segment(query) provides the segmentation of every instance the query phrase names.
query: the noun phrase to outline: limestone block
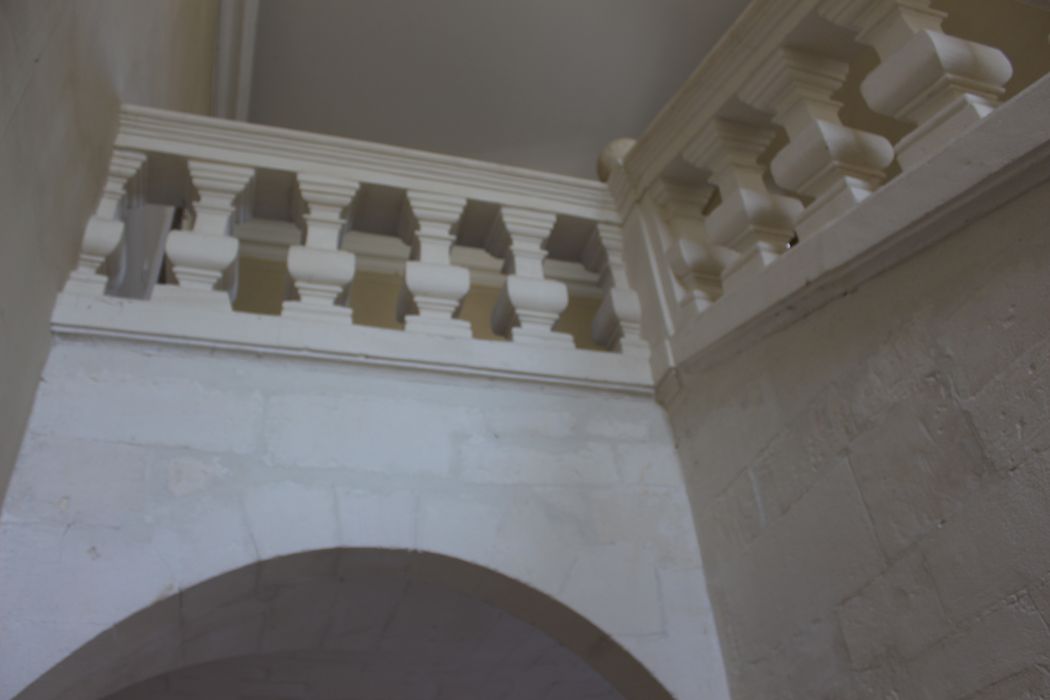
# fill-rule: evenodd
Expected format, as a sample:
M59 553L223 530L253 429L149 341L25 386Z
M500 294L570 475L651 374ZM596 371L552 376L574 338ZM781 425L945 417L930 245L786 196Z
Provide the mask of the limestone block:
M723 587L726 595L724 613L732 623L733 632L744 655L750 657L784 642L804 628L810 620L823 616L848 595L862 586L883 570L885 563L870 526L864 504L847 466L842 463L829 471L790 511L752 543L745 557L740 557L716 569L708 568L711 586ZM769 581L778 581L777 596L767 595Z
M1043 700L1050 696L1050 673L1040 666L1034 666L993 684L972 696L973 700Z
M633 635L656 634L664 631L658 582L656 578L653 554L643 547L627 543L613 543L585 551L572 567L560 596L570 605L588 618L601 621L602 628L608 633L615 635Z
M933 580L928 572L921 552L912 550L838 608L838 617L854 668L860 669L875 666L881 658L891 654L906 659L914 657L921 651L951 632L952 627L943 613Z
M997 470L1010 470L1043 458L1050 450L1050 342L1044 342L1021 356L964 405L980 437L981 445Z
M643 443L623 443L615 445L615 453L620 479L624 484L681 487L683 480L682 467L679 461L679 455L672 445L664 443Z
M588 434L597 438L615 441L634 441L649 440L651 436L651 425L645 421L639 421L636 417L632 419L621 418L605 414L587 415L582 429Z
M783 415L770 386L762 376L735 377L728 373L708 383L703 396L693 395L672 411L671 417L680 451L690 457L683 466L690 479L695 479L703 498L712 498L723 491L743 469L753 463L754 459L783 427Z
M598 542L635 544L653 552L660 566L690 566L700 561L699 550L694 543L693 520L687 496L678 489L652 488L596 489L586 495L587 519ZM637 523L649 523L649 528L638 528Z
M318 486L306 486L289 480L257 485L242 495L244 510L252 537L261 559L328 547L336 547L340 545L339 525L336 513L336 500L334 492L330 487Z
M709 507L717 516L734 547L745 547L755 540L766 526L767 520L764 503L760 499L760 493L756 488L756 482L750 470L745 470L730 485Z
M888 410L880 424L858 436L850 445L850 460L883 549L893 559L917 540L952 516L980 486L987 467L982 451L965 416L950 398L948 389L938 377L928 377L919 381L908 399Z
M379 492L350 487L336 487L336 496L342 542L344 546L357 546L403 548L415 548L416 514L416 496L410 491Z
M42 383L37 401L46 408L34 414L33 429L37 434L145 445L189 448L215 452L247 453L254 450L261 411L258 398L248 391L240 392L223 391L185 376L158 377L144 382L132 374L122 374L115 368L102 374L105 379L105 399L100 396L100 376L87 371L81 371L59 383Z
M789 423L765 448L752 469L752 476L762 509L770 519L790 509L826 471L842 459L851 438L856 432L851 407L839 391L830 386L796 412Z
M451 420L433 420L438 416L426 402L395 397L367 397L290 394L269 398L266 407L266 451L275 464L290 466L440 475L448 473L453 446L453 431L460 427L454 420L456 413L445 414ZM354 437L363 434L371 436L366 445ZM407 434L404 426L412 426Z
M584 531L588 521L587 505L580 497L551 489L540 489L516 495L499 524L494 546L487 556L492 565L536 589L552 595L559 590L581 550L593 543Z
M976 620L942 643L935 646L908 665L908 673L916 687L928 698L965 697L1037 664L1046 664L1050 659L1050 632L1027 596L1019 596Z
M930 316L931 335L936 339L936 346L951 360L947 369L960 396L967 398L972 397L1003 371L1005 367L1050 337L1050 318L1045 314L1023 312L1023 300L1045 298L1050 294L1050 276L1046 275L1047 255L1041 233L1046 229L1034 223L1044 220L1047 214L1046 202L1050 187L1043 186L1013 201L1010 206L997 210L981 221L972 224L973 234L960 242L948 269L956 269L955 275L965 277L965 284L953 294L941 312ZM987 251L988 240L997 241L995 252ZM988 256L994 257L995 265L988 264Z
M498 411L484 412L483 417L486 429L497 439L512 435L535 435L542 438L568 438L575 434L577 414L570 410L547 410L539 406L507 406Z
M156 515L156 531L153 548L174 574L177 584L182 591L217 575L254 563L259 555L242 508L237 498L236 491L223 489L207 494L181 500L159 511ZM188 597L216 596L220 598L228 597L225 592L208 589ZM236 586L236 580L225 580L225 585Z
M461 495L436 493L423 495L419 498L417 536L418 545L422 550L459 558L480 564L495 549L499 525L504 516L506 502Z
M922 546L946 612L952 620L966 620L1050 572L1050 548L1046 543L1045 533L1050 531L1050 481L1046 460L1039 460L1009 474L987 489L966 508L933 534Z
M68 525L76 523L114 527L120 527L137 522L147 510L149 500L148 467L152 452L144 447L57 437L40 438L31 434L26 437L20 457L24 468L9 486L9 501L0 518L4 522L41 523Z
M121 530L103 527L70 528L38 525L7 525L0 528L0 608L5 612L0 624L5 629L13 629L18 620L32 620L35 631L18 639L26 647L0 663L2 669L10 658L22 660L26 665L0 673L3 686L10 681L18 689L44 672L71 650L87 642L96 634L109 626L106 621L120 620L159 599L169 596L177 590L169 572L148 548L149 531L139 531L133 535Z
M458 456L462 477L467 482L505 484L590 484L615 483L619 477L612 446L605 442L564 442L537 439L495 442L471 436L460 444Z

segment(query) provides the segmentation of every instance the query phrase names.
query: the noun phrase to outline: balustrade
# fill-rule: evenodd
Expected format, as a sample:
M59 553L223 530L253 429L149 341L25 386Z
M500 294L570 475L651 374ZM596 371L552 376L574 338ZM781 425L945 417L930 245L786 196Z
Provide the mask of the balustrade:
M358 183L306 173L298 173L297 178L302 197L308 209L303 217L306 229L304 245L290 246L287 256L288 270L300 297L299 301L285 300L282 310L283 315L307 317L315 316L328 317L353 316L350 307L336 302L354 280L356 258L354 254L340 249L340 238L346 221L341 212L349 207L358 189Z
M959 22L941 6L955 5L927 0L796 0L782 3L753 2L732 27L733 41L724 41L712 52L636 142L618 138L606 148L599 167L631 236L644 243L629 267L641 278L642 313L651 317L646 337L654 348L669 348L653 366L658 374L731 334L752 332L758 318L772 319L803 304L791 304L836 269L860 269L856 258L877 248L874 232L864 239L854 223L848 226L852 241L837 243L838 225L867 204L876 193L906 176L911 189L941 185L922 180L924 167L988 117L1002 103L1011 77L1010 46L991 47L969 36L952 36L949 26L980 27L979 17ZM1050 69L1050 48L1037 60L1030 48L1045 43L1050 15L1012 2L964 5L960 12L997 14L997 23L1012 12L1027 76L1045 83L1031 67L1041 61L1042 73ZM911 212L886 212L886 221L921 221L922 203L910 197ZM634 319L633 309L621 308L620 317ZM884 238L901 232L885 226Z
M101 198L95 213L88 221L82 240L76 267L69 277L65 287L67 291L89 294L100 294L104 292L111 276L101 270L108 257L115 251L123 238L125 226L124 216L129 204L128 184L137 176L147 157L141 153L117 148L112 154Z
M545 278L543 262L547 255L544 246L554 227L556 216L551 213L512 207L503 207L502 217L510 238L510 272L493 312L493 326L498 333L508 333L516 340L523 342L571 347L573 342L570 334L552 331L553 327L569 302L567 286L561 282ZM515 317L519 324L514 326Z
M315 343L341 355L449 365L464 363L489 371L584 377L597 372L615 385L645 386L647 346L639 334L640 306L626 279L619 222L611 198L600 183L530 172L397 149L234 122L125 106L102 202L87 227L77 269L71 276L59 314L103 316L130 333L132 309L155 309L135 316L154 335L244 343L272 342L295 349ZM138 257L160 259L145 241L158 241L163 253L162 273L146 299L121 297L117 306L76 302L105 296L108 277L120 275L114 253L124 236L135 237ZM123 215L132 181L143 180L149 206L160 204L180 211L172 230L147 235L126 228ZM588 254L550 260L545 244L555 230L571 239L564 248ZM583 347L618 360L564 359ZM151 168L154 180L135 175L154 159L165 167ZM561 359L542 360L544 351L556 352ZM143 267L141 260L124 260L124 264Z
M154 297L173 301L230 307L230 290L217 290L218 284L237 259L238 241L230 235L234 215L236 211L235 201L246 189L254 173L252 168L190 158L188 165L193 184L200 196L195 205L191 231L173 230L167 235L165 251L171 262L177 285L160 285L154 288Z
M448 356L520 373L523 360L471 359L500 347L558 354L581 346L605 349L635 371L650 356L658 376L689 353L685 338L696 336L713 343L718 333L702 328L709 317L728 328L743 327L764 310L789 301L779 289L807 287L835 266L848 267L864 247L834 244L842 223L904 178L914 188L924 169L1016 92L1008 52L950 32L952 16L925 0L794 0L781 3L754 2L739 18L731 40L720 44L636 142L621 138L609 146L599 169L609 188L597 183L359 142L136 107L125 107L101 201L85 230L80 255L64 291L77 298L104 296L123 236L128 205L142 203L155 157L182 161L187 182L149 190L185 193L158 202L182 208L182 223L165 237L166 275L150 297L178 307L237 317L228 300L245 291L237 278L238 242L232 230L253 214L260 174L279 172L294 180L291 197L300 205L267 245L273 289L284 297L279 314L347 344L342 353L385 353L403 326L398 353L425 361L416 349L450 343ZM398 207L388 231L369 230L373 217L356 218L363 191ZM971 11L1009 12L1012 2L975 6ZM473 230L479 210L491 214L484 230ZM367 306L380 296L389 301L389 311ZM1024 75L1039 62L1026 55ZM1022 32L1046 35L1046 29L1021 27ZM366 325L368 334L344 333ZM266 331L283 337L283 326ZM252 272L252 285L266 276Z
M470 286L470 275L468 269L451 264L451 250L454 240L451 228L459 221L467 202L464 197L446 195L410 190L407 195L418 224L417 239L418 259L407 262L405 272L406 286L417 308L417 314L407 314L408 295L404 295L399 314L404 320L407 331L462 337L471 337L470 322L453 317Z

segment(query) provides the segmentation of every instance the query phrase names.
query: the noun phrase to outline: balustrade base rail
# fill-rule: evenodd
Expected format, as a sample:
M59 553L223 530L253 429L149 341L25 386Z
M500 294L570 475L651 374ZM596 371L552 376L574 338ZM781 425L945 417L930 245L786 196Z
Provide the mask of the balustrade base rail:
M620 393L652 395L653 383L648 358L628 354L517 344L505 342L415 334L379 328L246 313L190 305L87 295L66 291L59 295L52 317L52 329L55 334L118 338L170 345L203 347L377 366L605 390Z

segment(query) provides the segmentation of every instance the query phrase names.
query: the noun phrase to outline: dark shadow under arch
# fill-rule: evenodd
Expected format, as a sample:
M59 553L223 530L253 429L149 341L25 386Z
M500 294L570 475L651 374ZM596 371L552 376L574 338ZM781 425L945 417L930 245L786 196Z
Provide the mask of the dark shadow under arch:
M310 628L325 623L317 608L326 596L341 596L362 613L377 609L376 591L434 588L495 608L554 640L600 676L626 699L661 700L672 696L628 651L589 621L560 602L501 573L453 557L414 550L341 548L302 552L251 564L222 574L163 599L125 619L85 644L30 685L15 700L98 700L130 686L186 667L271 653L301 652L318 639L330 647L342 643L331 629ZM266 629L275 630L268 639Z

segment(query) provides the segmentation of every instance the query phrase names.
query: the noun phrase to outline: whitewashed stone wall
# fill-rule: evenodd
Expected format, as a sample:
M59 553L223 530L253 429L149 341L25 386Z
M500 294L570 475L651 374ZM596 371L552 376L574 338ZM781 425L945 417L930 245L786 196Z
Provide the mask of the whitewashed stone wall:
M479 564L548 594L591 621L637 657L677 698L726 698L720 653L710 616L690 508L664 412L649 398L508 382L97 339L57 339L52 349L0 523L0 697L10 697L79 646L133 613L219 574L272 557L334 547L377 547L426 550Z
M724 363L683 372L684 390L669 405L673 426L685 467L733 695L736 700L881 698L999 700L1050 697L1050 335L1050 186L1043 185L939 244Z

